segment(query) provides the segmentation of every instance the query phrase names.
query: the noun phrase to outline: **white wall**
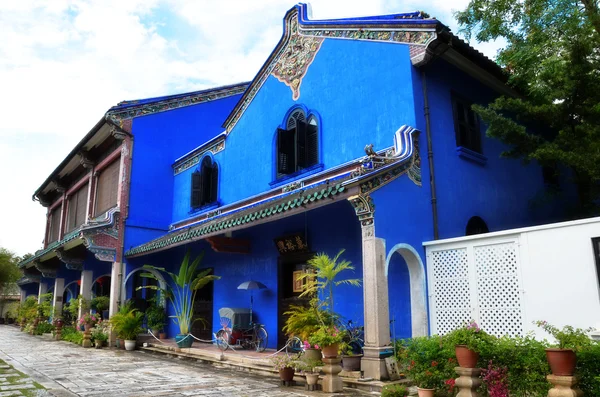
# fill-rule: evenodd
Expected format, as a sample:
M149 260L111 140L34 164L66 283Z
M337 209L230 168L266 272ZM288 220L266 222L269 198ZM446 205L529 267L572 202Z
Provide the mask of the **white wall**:
M600 293L592 242L592 238L600 237L600 217L577 221L545 225L537 227L510 230L474 236L428 242L424 243L427 251L428 278L432 278L430 260L432 252L492 244L501 239L514 239L518 245L518 266L523 290L521 294L523 327L524 332L533 332L540 339L551 337L532 323L537 320L544 320L559 327L570 325L580 328L596 327L600 331ZM430 300L432 295L438 293L430 283ZM473 304L473 314L478 312L476 298ZM437 315L430 305L431 316ZM435 317L429 323L436 324ZM499 263L503 258L498 258Z

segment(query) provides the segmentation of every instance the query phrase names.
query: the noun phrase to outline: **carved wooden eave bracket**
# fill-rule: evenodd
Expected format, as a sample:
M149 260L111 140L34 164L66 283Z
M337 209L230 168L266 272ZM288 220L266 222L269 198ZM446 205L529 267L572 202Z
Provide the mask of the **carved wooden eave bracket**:
M92 252L99 261L115 262L117 257L117 250L119 247L119 220L120 211L117 206L107 212L103 217L95 219L91 221L81 229L81 236L88 251Z
M49 278L56 278L58 270L60 265L56 262L50 263L35 261L34 263L34 267L41 273L42 277Z
M67 250L61 247L62 248L58 248L54 251L60 260L60 261L64 263L67 269L80 271L83 269L83 265L85 260L85 255L78 254L78 255L72 253Z
M29 280L31 280L28 282L37 282L39 283L41 281L42 273L34 266L31 267L22 269L23 275L23 276Z

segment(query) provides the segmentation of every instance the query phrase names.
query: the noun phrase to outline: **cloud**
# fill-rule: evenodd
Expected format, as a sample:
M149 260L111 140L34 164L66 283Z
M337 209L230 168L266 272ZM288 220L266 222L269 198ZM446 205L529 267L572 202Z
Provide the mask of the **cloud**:
M164 95L249 80L253 78L281 37L283 16L296 2L280 0L126 0L21 0L0 2L0 82L0 110L2 117L0 128L0 183L6 193L0 196L1 220L0 245L22 254L40 249L45 226L45 209L31 201L31 195L84 135L92 128L109 107L122 100ZM450 6L441 0L399 2L386 0L313 0L312 4L313 18L320 19L385 14L424 9L445 22L451 21ZM466 0L460 0L454 7L462 8Z

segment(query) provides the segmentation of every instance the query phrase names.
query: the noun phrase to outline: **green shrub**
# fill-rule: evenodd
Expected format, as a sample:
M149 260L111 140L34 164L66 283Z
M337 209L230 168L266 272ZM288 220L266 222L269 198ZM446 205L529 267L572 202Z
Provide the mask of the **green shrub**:
M598 376L600 373L600 344L597 342L592 342L589 348L583 350L577 353L577 363L576 374L580 377L579 386L584 393L585 396L600 396L600 377Z
M381 395L381 397L404 397L408 396L408 391L406 387L406 386L398 384L394 384L392 385L388 385L383 388Z
M79 331L72 327L64 327L62 330L61 339L70 342L77 344L81 344L83 340L83 333L79 332Z
M36 327L34 330L34 335L41 335L45 333L50 333L54 330L54 326L51 324L47 322L40 322Z

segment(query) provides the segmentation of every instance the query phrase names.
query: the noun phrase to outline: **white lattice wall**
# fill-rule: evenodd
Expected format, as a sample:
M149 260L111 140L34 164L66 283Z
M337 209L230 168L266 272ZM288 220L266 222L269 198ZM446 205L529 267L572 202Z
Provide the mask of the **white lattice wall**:
M482 241L467 241L461 244L438 249L434 247L428 249L427 258L430 304L431 330L432 334L444 334L472 319L492 335L524 335L523 318L522 290L518 257L518 239L500 241L489 241L482 244Z

